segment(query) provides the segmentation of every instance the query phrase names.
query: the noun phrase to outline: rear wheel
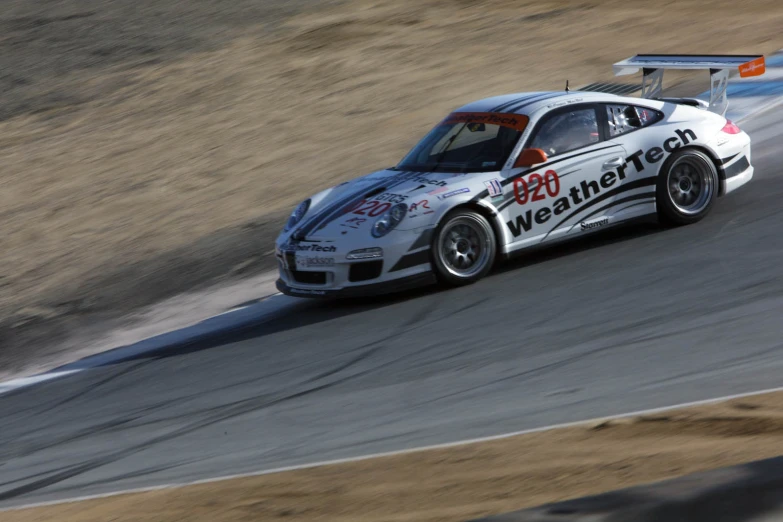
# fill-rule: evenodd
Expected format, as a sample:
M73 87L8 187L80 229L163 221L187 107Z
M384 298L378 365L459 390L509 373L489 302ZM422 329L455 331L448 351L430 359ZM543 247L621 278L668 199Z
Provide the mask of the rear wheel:
M445 217L436 231L431 248L433 265L439 281L452 285L467 285L479 280L491 270L496 254L496 239L491 226L485 217L474 211L466 209L457 209Z
M657 191L658 213L661 220L667 224L682 225L694 223L704 218L712 208L717 195L719 181L715 165L707 155L697 150L691 149L684 149L673 154L668 163L659 176L657 183Z

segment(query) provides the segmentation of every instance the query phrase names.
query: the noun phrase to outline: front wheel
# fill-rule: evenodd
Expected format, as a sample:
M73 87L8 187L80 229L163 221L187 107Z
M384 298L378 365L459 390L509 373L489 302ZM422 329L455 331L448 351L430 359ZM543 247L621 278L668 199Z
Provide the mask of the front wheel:
M434 268L440 282L452 285L466 285L477 281L483 277L491 270L496 254L496 239L491 226L485 217L474 211L466 209L458 209L446 216L435 233L432 246L432 259Z
M676 225L684 225L694 223L704 218L712 208L717 195L719 181L716 168L712 160L705 154L695 149L684 149L673 154L667 165L660 174L657 183L657 191L658 213L660 218L664 223Z

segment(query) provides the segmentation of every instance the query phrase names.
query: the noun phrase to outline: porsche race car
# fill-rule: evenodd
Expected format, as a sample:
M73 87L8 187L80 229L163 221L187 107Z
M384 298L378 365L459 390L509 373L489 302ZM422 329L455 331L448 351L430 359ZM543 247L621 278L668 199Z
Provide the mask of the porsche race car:
M630 97L602 92L571 91L519 93L493 97L469 103L446 116L396 165L316 193L295 208L275 244L279 270L278 288L283 294L305 297L342 297L386 293L438 282L453 285L472 284L488 274L496 260L536 247L574 238L637 219L652 217L671 225L689 225L706 217L718 199L752 180L750 137L726 117L726 84L731 73L738 70L741 77L764 73L764 56L715 56L638 55L615 64L615 75L643 72L641 97ZM696 98L662 98L662 77L665 69L709 69L712 82L709 101Z

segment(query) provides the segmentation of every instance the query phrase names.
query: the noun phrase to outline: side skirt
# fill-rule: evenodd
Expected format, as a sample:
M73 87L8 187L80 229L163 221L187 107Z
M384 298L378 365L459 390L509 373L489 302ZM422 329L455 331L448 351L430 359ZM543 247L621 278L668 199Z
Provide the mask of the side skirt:
M610 231L615 231L620 228L637 226L641 224L654 224L658 223L658 217L656 213L650 213L614 223L590 231L586 231L579 235L569 235L528 246L506 253L500 253L499 259L505 261L515 259L525 254L536 252L543 251L550 247L564 244L570 242L577 242L589 238L593 238L599 234L604 234Z

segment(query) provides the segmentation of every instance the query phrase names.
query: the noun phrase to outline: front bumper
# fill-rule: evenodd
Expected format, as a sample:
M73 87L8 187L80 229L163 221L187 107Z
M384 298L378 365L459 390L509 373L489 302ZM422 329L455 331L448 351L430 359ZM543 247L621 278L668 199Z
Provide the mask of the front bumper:
M367 242L354 240L349 236L339 241L327 238L291 243L280 237L276 249L279 273L278 289L287 295L305 297L331 297L375 295L426 284L434 280L430 258L430 227L413 231L394 231L380 241ZM363 252L378 256L364 258L348 257L368 248L377 252Z
M276 282L276 287L282 293L289 296L298 297L323 298L341 298L375 296L397 292L430 285L437 282L436 276L431 272L425 272L389 281L347 287L339 289L297 288L292 287L280 278Z

